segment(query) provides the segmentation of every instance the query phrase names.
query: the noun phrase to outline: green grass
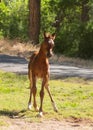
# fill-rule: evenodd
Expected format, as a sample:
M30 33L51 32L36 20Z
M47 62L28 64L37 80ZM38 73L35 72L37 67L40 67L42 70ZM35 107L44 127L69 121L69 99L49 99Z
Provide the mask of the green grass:
M77 78L67 78L69 79L59 80L50 80L50 89L58 108L58 113L55 113L52 108L51 104L50 99L45 89L45 94L43 108L46 113L43 119L52 119L54 118L58 120L62 120L64 118L68 118L72 117L74 118L89 119L93 120L93 81L91 80L85 80ZM12 118L16 117L20 118L24 118L30 121L41 121L36 116L38 113L33 110L35 109L33 109L30 111L27 110L27 106L29 97L29 83L28 78L27 76L19 75L11 73L8 73L0 71L0 119L1 125L4 123L1 119L6 117ZM41 81L38 81L37 85L38 90L37 95L37 101L38 107L40 104L39 93L40 89Z

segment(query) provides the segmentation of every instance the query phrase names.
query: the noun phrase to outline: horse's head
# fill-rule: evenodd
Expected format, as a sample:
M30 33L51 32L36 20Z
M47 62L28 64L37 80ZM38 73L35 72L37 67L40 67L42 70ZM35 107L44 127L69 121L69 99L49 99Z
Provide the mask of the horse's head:
M51 35L47 33L44 33L44 41L43 46L44 44L44 50L46 54L46 55L48 58L52 56L53 54L52 49L53 51L54 44L54 40L56 35L55 34L54 32L52 35Z

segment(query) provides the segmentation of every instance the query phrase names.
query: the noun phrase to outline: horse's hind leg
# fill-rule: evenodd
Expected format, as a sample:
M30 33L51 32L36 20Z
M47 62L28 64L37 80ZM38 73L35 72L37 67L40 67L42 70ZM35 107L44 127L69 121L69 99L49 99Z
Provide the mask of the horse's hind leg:
M33 105L36 111L40 110L39 109L36 103L36 94L37 90L36 85L36 80L34 79L32 86L32 88L30 84L30 96L28 104L28 109L31 110L32 106L32 93L33 95Z
M32 94L33 88L32 90L31 80L30 82L30 95L28 105L28 109L31 110L32 106L31 102L32 100Z
M33 94L33 98L34 102L33 100L33 105L36 111L39 111L39 109L36 102L36 95L37 91L36 82L36 77L34 76L32 77L33 83L33 87L32 88Z
M33 88L33 83L32 76L32 72L29 66L28 65L29 68L28 75L30 82L30 95L28 105L28 109L31 110L32 106L32 100ZM29 65L30 65L30 64L29 63Z
M32 72L30 66L31 63L29 61L28 68L28 76L30 83L30 95L28 105L28 109L31 110L32 106L31 102L32 98L32 85L33 87L32 78Z

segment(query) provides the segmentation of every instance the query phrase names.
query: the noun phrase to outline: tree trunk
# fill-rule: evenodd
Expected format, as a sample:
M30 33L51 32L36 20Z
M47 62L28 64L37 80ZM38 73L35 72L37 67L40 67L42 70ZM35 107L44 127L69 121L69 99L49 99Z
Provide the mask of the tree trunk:
M60 25L64 19L64 13L62 9L61 8L57 15L55 19L55 21L52 26L55 27L55 31L57 34L60 30Z
M38 44L39 42L40 27L40 8L41 0L29 0L29 37L33 44Z
M89 19L89 14L88 14L89 12L89 8L87 4L88 4L89 0L82 0L82 6L81 19L82 22L87 22Z

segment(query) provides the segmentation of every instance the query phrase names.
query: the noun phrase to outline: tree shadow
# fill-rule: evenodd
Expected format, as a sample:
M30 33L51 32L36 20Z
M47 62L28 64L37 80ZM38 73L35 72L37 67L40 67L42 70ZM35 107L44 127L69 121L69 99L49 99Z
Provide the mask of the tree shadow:
M0 62L3 63L7 63L12 64L10 63L19 64L27 64L28 63L26 59L21 57L16 56L12 56L3 54L0 54Z
M12 110L14 111L4 110L0 110L0 116L6 116L13 119L16 118L21 118L25 116L25 113L27 110L16 111ZM20 113L21 113L21 114L20 115Z

